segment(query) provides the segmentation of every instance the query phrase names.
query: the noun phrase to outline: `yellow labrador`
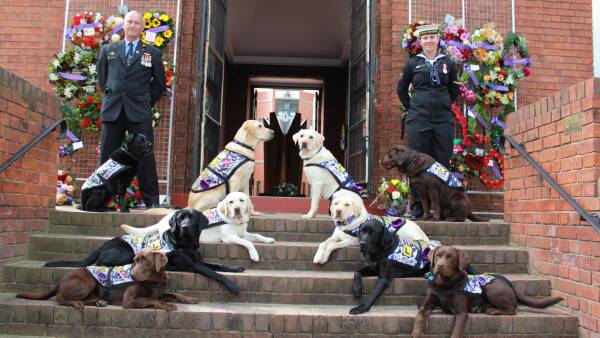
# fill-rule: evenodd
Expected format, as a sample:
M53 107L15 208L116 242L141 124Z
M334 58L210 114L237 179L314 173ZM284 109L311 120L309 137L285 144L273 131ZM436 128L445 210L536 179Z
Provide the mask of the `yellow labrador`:
M358 193L360 189L331 153L323 145L325 138L315 130L303 129L293 135L293 141L299 146L299 155L304 161L304 165L303 170L311 187L311 207L309 211L301 217L306 218L313 218L318 210L319 198L332 198L341 193L354 199L356 203L362 203L362 199Z
M201 211L206 209L215 207L229 192L242 192L249 193L249 180L254 170L255 149L260 142L270 140L274 137L274 131L265 127L261 121L255 120L246 120L237 132L233 141L228 143L220 154L212 160L208 167L204 169L192 186L188 200L188 207Z
M377 216L370 215L365 208L361 199L358 204L355 199L347 195L336 195L333 199L330 206L330 214L336 226L332 236L320 244L313 260L314 264L323 264L327 262L331 253L336 249L358 245L357 233L359 228L362 223L371 218L380 218ZM379 219L389 228L393 228L397 236L413 240L422 240L429 241L428 237L417 224L407 219L396 217L383 217Z
M200 235L200 241L209 242L214 242L235 243L243 246L248 250L251 260L255 261L259 261L259 256L253 242L273 243L274 239L254 233L247 232L249 217L254 211L252 203L248 195L242 192L232 192L226 196L224 200L218 203L216 208L208 209L202 211L209 221L208 228L202 231ZM169 229L168 218L169 220L172 213L163 218L157 224L144 228L135 228L124 224L120 226L126 233L134 235L149 235L157 233L161 233Z

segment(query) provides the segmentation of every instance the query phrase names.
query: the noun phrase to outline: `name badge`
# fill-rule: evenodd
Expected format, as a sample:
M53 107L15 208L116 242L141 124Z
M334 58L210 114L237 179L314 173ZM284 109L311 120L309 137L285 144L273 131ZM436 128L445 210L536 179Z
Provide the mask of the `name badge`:
M152 56L148 53L144 53L142 56L141 60L141 64L146 67L151 67L152 65Z

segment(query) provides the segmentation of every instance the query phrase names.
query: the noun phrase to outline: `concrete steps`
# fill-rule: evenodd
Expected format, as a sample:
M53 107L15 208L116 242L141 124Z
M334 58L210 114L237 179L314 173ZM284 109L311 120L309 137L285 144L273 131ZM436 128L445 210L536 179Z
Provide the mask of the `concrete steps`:
M277 239L273 244L256 244L261 260L255 263L250 261L244 247L219 243L202 243L201 252L205 260L246 267L245 273L226 273L240 285L241 294L233 296L216 283L197 274L170 272L168 289L198 297L202 303L195 305L178 304L178 310L170 313L157 310L127 310L113 306L104 308L86 307L83 312L57 305L52 301L31 301L14 298L14 293L21 291L36 291L50 288L69 268L43 268L44 261L61 259L76 260L83 258L109 238L122 234L119 225L149 226L160 220L167 211L150 214L134 211L130 214L108 213L86 213L70 208L50 211L48 231L31 234L26 259L8 264L3 268L0 289L0 335L84 337L236 337L409 337L417 307L424 297L427 284L423 278L396 279L368 313L357 316L349 315L349 310L360 302L351 296L352 273L364 264L357 247L336 250L326 265L314 265L312 260L319 243L330 235L333 229L331 221L322 216L309 220L301 219L299 214L265 214L251 218L250 230ZM432 239L463 248L479 271L504 273L519 291L531 296L547 296L552 293L549 279L527 274L528 253L525 249L508 246L509 224L499 220L478 223L419 222L420 226ZM520 307L517 316L502 316L472 315L468 321L466 337L577 337L577 318L561 312L557 307L541 310ZM454 318L436 311L426 332L431 337L448 337ZM368 294L375 286L376 278L365 278L364 293Z

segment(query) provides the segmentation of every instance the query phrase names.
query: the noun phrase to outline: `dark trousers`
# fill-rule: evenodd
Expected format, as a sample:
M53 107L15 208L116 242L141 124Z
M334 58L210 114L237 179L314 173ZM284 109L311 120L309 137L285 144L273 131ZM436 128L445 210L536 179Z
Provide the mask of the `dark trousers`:
M449 169L449 163L453 153L453 140L455 133L455 127L454 123L448 122L436 122L417 120L412 120L407 124L408 138L408 146L413 150L427 154L434 158L438 162ZM410 192L413 206L421 203L418 195L411 186Z
M148 138L154 144L154 135L151 121L145 122L133 122L128 119L123 109L115 121L102 123L100 154L101 164L109 159L111 153L122 145L126 130L131 134L135 133L142 134ZM159 195L158 180L154 155L152 154L141 159L138 165L138 170L137 175L139 182L140 191L142 195L145 206L157 205L159 202Z

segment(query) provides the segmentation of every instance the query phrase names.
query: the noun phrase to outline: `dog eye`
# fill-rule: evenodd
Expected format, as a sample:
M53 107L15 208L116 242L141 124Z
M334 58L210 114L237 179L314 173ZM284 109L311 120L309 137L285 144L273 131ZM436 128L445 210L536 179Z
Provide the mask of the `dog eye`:
M350 206L350 204L349 203L345 203L344 206Z
M233 204L234 202L235 201L231 200L230 199L229 204Z
M315 137L311 136L308 138L312 139Z

